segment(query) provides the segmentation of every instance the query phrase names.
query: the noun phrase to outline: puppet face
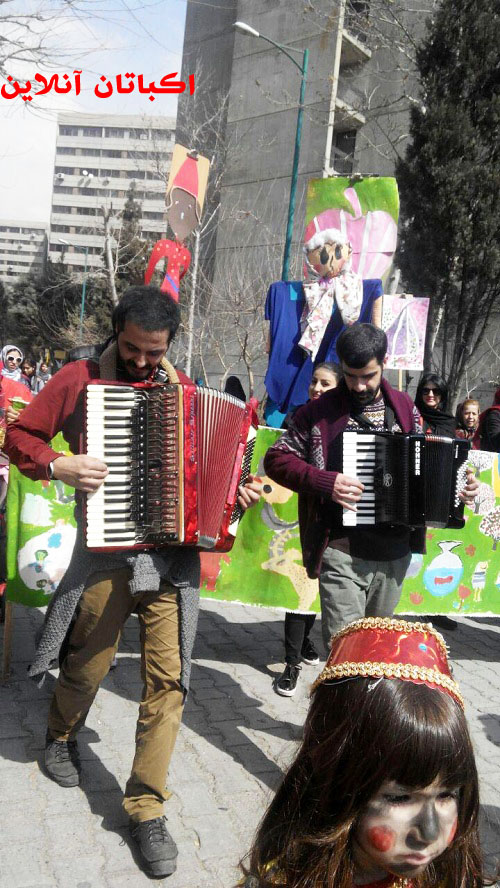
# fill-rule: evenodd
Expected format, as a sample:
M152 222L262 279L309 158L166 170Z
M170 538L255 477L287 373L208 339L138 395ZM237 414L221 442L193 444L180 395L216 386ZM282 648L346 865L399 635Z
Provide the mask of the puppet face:
M176 187L171 190L170 199L171 203L168 209L167 214L168 221L178 241L183 242L188 235L195 229L198 224L198 219L196 211L196 199L190 194L181 188Z
M307 251L307 259L320 277L329 278L333 278L339 275L351 254L352 250L349 244L329 243L325 243L324 245L312 250Z
M452 843L457 827L459 789L445 786L438 779L423 789L406 788L393 781L386 781L367 805L355 827L353 853L356 872L379 879L388 873L409 877L418 875Z

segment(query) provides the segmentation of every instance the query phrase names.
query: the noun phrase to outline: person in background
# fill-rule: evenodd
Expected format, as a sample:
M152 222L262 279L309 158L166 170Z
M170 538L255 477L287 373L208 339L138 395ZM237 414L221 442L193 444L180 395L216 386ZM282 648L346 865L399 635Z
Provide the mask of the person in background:
M3 364L1 375L14 381L18 382L22 381L21 365L23 360L23 352L15 345L9 344L2 349L1 356Z
M455 438L456 424L455 417L447 413L448 395L448 387L443 378L436 374L424 372L418 384L415 399L415 404L423 420L423 432L427 435L431 434Z
M480 405L477 399L468 398L458 406L456 416L457 422L456 437L468 440L473 438L479 423Z
M49 366L46 362L42 361L36 374L33 385L33 392L38 393L43 389L46 384L52 377Z
M439 888L478 888L495 882L486 880L478 831L479 801L478 776L462 698L451 673L444 638L428 625L384 618L367 618L351 623L333 637L328 662L313 685L311 705L305 722L303 743L262 819L248 857L240 865L244 875L243 888Z
M474 448L493 452L500 452L500 386L495 393L493 404L481 413L476 431L473 440L473 444Z
M275 682L273 687L278 695L292 697L295 693L302 662L311 665L319 664L319 655L310 638L310 634L316 618L315 613L303 613L296 611L286 613L284 626L285 646L285 669ZM317 400L322 393L336 386L339 378L339 369L332 362L324 362L317 365L314 370L308 392L310 401ZM285 419L283 427L288 429L288 423L296 411L292 411Z
M36 363L30 358L27 357L23 359L21 366L21 381L25 385L31 390L33 390L33 385L35 376L36 368Z
M225 393L233 396L246 403L246 395L240 380L237 376L232 375L227 378L224 388Z

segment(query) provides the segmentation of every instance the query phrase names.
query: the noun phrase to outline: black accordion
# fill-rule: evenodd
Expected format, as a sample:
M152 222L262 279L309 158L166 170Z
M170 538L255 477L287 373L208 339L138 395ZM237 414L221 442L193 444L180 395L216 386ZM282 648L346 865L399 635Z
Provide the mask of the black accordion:
M356 511L343 509L343 526L356 526L380 524L400 525L417 527L427 525L440 528L462 528L464 524L464 505L459 496L466 484L467 459L470 446L469 441L438 436L381 432L344 432L342 444L343 473L359 479L365 487Z

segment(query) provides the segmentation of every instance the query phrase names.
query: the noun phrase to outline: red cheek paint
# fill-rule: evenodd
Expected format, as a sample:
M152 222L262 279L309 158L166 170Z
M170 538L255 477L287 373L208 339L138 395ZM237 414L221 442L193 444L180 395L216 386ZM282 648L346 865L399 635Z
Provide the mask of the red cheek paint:
M377 851L386 852L393 848L395 841L395 834L393 830L384 826L378 826L369 829L367 833L369 841Z
M458 823L458 818L455 818L455 820L452 826L449 836L448 835L447 845L450 845L453 841L456 834Z

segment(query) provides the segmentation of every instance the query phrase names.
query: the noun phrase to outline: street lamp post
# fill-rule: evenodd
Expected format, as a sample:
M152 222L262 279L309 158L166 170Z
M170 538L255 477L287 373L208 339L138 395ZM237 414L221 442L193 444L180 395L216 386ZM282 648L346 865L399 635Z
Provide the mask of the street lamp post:
M82 284L80 314L79 331L79 338L81 344L83 341L83 324L85 308L87 274L88 252L88 246L84 246L85 260ZM57 238L57 241L61 244L66 247L70 246L69 242L61 238ZM62 251L62 257L64 257L64 251Z
M262 39L274 46L291 60L301 73L301 83L296 129L289 202L287 220L287 226L282 271L282 280L288 280L289 276L290 253L293 229L300 149L304 101L307 75L309 49L299 50L292 47L280 44L243 22L238 21L233 24L235 29L242 33ZM289 52L302 53L302 65L293 56Z
M86 287L87 277L88 246L85 246L84 250L85 254L85 258L83 278L82 283L81 301L80 316L80 324L79 335L80 343L83 343L83 324L85 308Z

